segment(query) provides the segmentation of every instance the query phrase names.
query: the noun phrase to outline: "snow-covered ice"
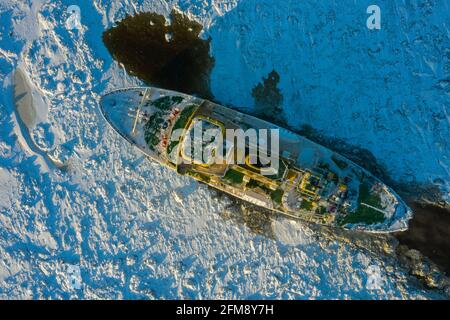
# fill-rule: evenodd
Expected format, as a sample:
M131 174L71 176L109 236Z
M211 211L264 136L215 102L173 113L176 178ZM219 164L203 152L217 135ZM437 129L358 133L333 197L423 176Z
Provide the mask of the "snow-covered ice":
M448 48L448 9L446 1L429 1L429 6L380 1L383 12L383 28L377 35L365 29L367 0L346 5L331 1L327 4L312 1L238 0L55 1L35 0L28 2L0 0L0 80L2 84L0 102L0 298L294 298L440 298L438 293L418 287L395 260L349 241L340 241L299 222L278 218L272 221L273 238L255 234L245 226L220 217L230 200L214 197L208 188L149 161L111 129L102 118L97 105L100 95L114 88L141 84L112 59L101 41L102 32L128 14L144 11L153 11L167 15L174 6L205 25L204 36L212 35L212 54L217 61L212 76L212 92L217 100L241 106L252 106L251 89L274 68L280 73L285 111L293 126L306 122L324 131L368 148L389 165L390 173L397 179L413 179L420 182L441 181L440 187L449 192L449 163L448 70L444 68L443 48ZM35 138L52 156L70 164L67 171L45 168L40 155L24 151L26 141L19 130L13 104L13 73L18 66L26 73L35 88L35 99L49 104L44 127L34 131ZM67 7L75 3L81 7L81 30L66 30ZM366 268L372 264L383 271L382 290L368 290ZM70 287L68 265L80 266L81 289Z

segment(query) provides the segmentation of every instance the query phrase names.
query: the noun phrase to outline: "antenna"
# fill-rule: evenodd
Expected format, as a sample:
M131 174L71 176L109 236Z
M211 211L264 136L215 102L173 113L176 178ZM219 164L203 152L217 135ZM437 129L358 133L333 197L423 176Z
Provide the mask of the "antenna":
M137 109L136 110L135 121L134 119L133 127L131 133L132 137L136 135L136 128L138 120L140 115L140 111L142 107L142 106L146 100L147 97L151 91L149 88L146 88L141 101Z

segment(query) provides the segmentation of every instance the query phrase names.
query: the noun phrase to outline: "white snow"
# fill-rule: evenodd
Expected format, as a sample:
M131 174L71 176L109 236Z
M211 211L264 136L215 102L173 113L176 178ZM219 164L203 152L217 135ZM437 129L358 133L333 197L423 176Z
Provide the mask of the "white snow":
M360 92L364 82L345 79L341 89L329 90L319 77L329 66L315 66L313 61L332 53L326 50L326 43L317 49L319 39L312 31L311 23L322 25L309 12L317 9L309 2L287 1L289 8L277 1L186 0L174 1L86 1L81 8L82 30L65 30L69 1L32 1L28 3L0 0L0 18L10 23L0 27L0 78L2 82L0 102L0 298L220 298L224 299L237 298L435 298L437 293L417 288L405 271L394 260L372 253L369 249L322 235L302 223L279 217L271 222L274 239L257 235L243 225L220 217L229 201L216 199L206 187L149 161L110 128L101 117L97 104L100 95L113 88L142 84L114 62L101 42L101 32L128 14L143 11L156 11L167 15L175 5L206 26L205 34L213 35L212 53L216 60L211 89L218 100L251 107L250 89L273 67L280 71L286 111L294 124L303 119L321 128L372 148L376 155L393 160L392 172L400 175L411 174L420 181L438 175L448 182L448 147L445 143L446 126L439 120L425 125L433 106L414 104L416 109L398 109L402 102L395 103L395 108L376 114L369 98L362 96L358 105L350 104L343 91ZM48 108L48 125L55 136L40 134L41 143L52 150L52 155L71 164L67 172L43 169L41 156L23 149L17 129L12 101L12 72L18 66L22 67ZM371 291L365 288L368 263L382 267L385 283L380 291ZM81 267L82 289L76 290L68 286L67 264ZM319 100L309 100L308 91L299 92L301 86L313 89L319 85L319 93L330 101L322 107ZM377 134L364 118L373 123L381 119L391 126ZM425 62L421 71L432 77L439 71L439 63L434 60L431 70ZM356 120L353 130L344 128L338 118L348 124L353 112ZM335 107L335 117L327 117L329 106ZM380 139L392 142L379 147L374 143ZM416 165L404 154L415 153ZM277 37L278 43L270 42L265 34ZM296 24L298 29L290 30L287 24ZM432 127L440 127L443 131L433 131ZM350 41L347 33L342 41ZM289 44L288 39L300 39ZM336 23L336 15L330 23Z

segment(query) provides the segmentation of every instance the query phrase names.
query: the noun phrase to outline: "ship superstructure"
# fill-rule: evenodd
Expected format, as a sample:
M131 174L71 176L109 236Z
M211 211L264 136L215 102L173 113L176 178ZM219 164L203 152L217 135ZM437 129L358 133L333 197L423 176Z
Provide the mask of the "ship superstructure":
M251 203L296 218L327 225L339 226L348 229L376 232L393 232L407 229L412 212L394 191L364 169L338 154L299 135L268 122L206 100L172 91L153 88L138 87L116 90L102 97L100 105L104 116L117 132L151 158L183 174ZM277 153L267 152L263 161L259 157L256 162L251 155L254 148L250 139L241 144L227 137L230 130L240 133L249 132L249 128L259 133L264 131L277 132ZM271 135L257 137L258 143L271 145L274 139ZM223 144L217 144L218 139L222 140ZM202 138L198 139L198 131Z

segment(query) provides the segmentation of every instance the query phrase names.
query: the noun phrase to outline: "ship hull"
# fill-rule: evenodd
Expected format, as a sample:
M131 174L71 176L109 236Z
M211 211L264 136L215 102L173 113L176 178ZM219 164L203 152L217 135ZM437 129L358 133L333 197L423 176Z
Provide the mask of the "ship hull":
M273 124L202 99L177 92L155 88L137 87L115 90L102 97L100 103L101 112L106 120L122 137L145 153L149 158L222 191L261 207L298 219L320 224L341 227L345 229L381 233L402 231L408 229L408 222L412 217L412 212L404 202L395 192L366 170L340 155L297 134ZM245 162L240 164L226 162L221 164L187 163L178 160L191 159L185 146L189 132L199 123L227 130L262 130L277 131L278 155L276 159L278 164L276 174L264 174L263 169ZM185 132L179 137L175 137L178 128ZM239 152L239 147L232 145L233 153ZM246 144L243 154L250 147Z

